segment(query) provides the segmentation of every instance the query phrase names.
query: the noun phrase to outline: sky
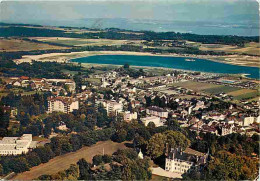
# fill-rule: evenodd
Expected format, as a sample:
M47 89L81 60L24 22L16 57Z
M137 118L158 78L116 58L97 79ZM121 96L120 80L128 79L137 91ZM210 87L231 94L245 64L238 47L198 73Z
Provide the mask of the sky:
M224 21L223 18L229 18L227 19L249 15L247 19L248 21L251 16L256 16L259 12L257 2L253 0L156 0L158 1L152 0L120 0L115 1L109 0L75 1L42 1L38 0L32 1L17 0L15 1L1 1L1 21L15 21L19 22L35 20L46 20L50 19L63 20L69 20L87 18L116 18L139 19L175 20L180 21ZM246 20L246 17L242 18Z
M259 6L257 0L82 0L78 1L58 0L54 1L46 0L42 1L38 0L31 1L19 0L15 0L11 1L3 0L0 7L0 21L10 23L26 23L46 25L55 25L55 23L66 26L68 22L78 21L90 18L119 18L143 20L155 20L204 22L229 23L243 23L246 25L259 26Z

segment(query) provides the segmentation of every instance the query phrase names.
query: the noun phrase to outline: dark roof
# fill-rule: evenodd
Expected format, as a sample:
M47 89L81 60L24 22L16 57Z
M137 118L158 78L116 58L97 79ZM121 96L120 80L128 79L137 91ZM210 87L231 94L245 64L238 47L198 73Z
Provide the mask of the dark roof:
M168 112L164 109L156 106L151 106L147 108L147 109L159 112Z

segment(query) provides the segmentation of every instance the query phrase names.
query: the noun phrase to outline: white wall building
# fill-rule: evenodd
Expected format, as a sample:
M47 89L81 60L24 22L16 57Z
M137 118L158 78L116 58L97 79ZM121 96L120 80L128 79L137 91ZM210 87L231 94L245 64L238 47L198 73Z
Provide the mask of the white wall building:
M96 107L100 105L101 104L107 112L107 115L110 115L112 113L116 114L116 115L121 112L123 111L123 104L115 101L115 100L110 101L104 100L99 100L95 102L96 106Z
M129 122L133 120L137 120L137 112L131 113L130 111L126 111L124 114L124 121Z
M165 110L159 107L155 106L151 106L146 109L146 113L149 115L157 116L163 118L168 118L168 112Z
M5 137L1 140L0 141L0 155L17 155L21 154L26 153L29 151L30 146L32 142L32 134L24 134L20 137Z
M206 163L208 155L197 151L190 148L186 148L183 152L181 149L172 149L165 161L165 170L171 172L179 173L182 174L196 169L201 165Z
M248 126L253 123L255 122L255 117L245 117L244 120L244 124L243 122L244 125L242 126Z
M73 112L73 110L78 110L79 108L79 101L77 99L69 97L52 97L48 99L48 113L56 112L60 112L67 113Z
M156 127L163 126L164 124L163 120L162 122L160 118L155 116L152 116L150 117L141 118L141 120L144 124L146 126L151 122L153 122L154 123Z

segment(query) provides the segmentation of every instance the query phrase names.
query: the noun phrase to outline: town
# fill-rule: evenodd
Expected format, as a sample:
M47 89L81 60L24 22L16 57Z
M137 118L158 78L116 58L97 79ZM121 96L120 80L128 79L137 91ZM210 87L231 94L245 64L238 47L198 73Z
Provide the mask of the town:
M163 165L158 164L158 159L153 162L161 166L151 168L153 174L171 178L182 178L184 174L200 173L209 163L210 155L214 154L213 150L214 145L202 146L202 143L214 135L214 139L232 135L241 135L246 139L258 137L260 120L259 111L259 101L246 99L235 100L234 96L224 92L210 94L196 89L179 86L191 83L218 85L255 91L258 87L258 82L247 79L226 75L167 69L164 74L160 75L160 69L148 69L132 67L126 64L124 66L105 68L101 66L87 68L88 74L79 72L73 75L67 74L66 79L56 78L36 78L27 76L11 77L1 77L1 91L8 90L8 94L3 95L1 101L1 119L7 121L1 124L1 134L3 138L0 142L0 155L5 156L30 154L30 152L45 145L61 144L63 149L69 149L63 153L78 150L73 145L71 150L62 144L61 139L73 138L90 129L94 131L100 131L112 128L116 130L111 136L111 140L118 142L133 141L134 148L137 152L139 160L149 156L154 159L163 154ZM188 134L193 134L193 144L184 137L185 146L176 140L172 140L174 144L168 143L161 153L157 153L155 142L149 145L152 139L159 139L153 136L165 134L166 138L173 134L171 139L180 139L184 136L181 132ZM258 157L253 150L248 155L256 161ZM26 170L14 167L12 171L20 173ZM146 139L147 129L153 132ZM74 66L82 70L82 65L72 64ZM4 169L8 167L4 162L0 161ZM145 130L144 133L139 133L138 129ZM175 137L177 133L183 135ZM90 142L82 145L91 145ZM2 173L9 174L8 170ZM173 130L172 133L165 130ZM100 140L110 139L107 137ZM132 131L130 127L137 130ZM75 142L70 144L79 144Z

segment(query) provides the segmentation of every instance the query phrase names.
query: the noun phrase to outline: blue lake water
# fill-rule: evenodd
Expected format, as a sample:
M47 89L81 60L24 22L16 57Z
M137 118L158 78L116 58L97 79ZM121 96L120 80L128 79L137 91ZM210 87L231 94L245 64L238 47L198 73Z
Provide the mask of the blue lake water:
M173 57L151 56L146 56L124 55L97 55L95 56L91 56L73 59L70 61L75 62L85 63L104 64L123 65L126 63L130 64L128 65L139 66L161 67L179 69L194 71L207 72L215 73L238 74L248 74L247 76L251 78L259 79L259 71L260 69L256 67L252 67L240 66L211 61L203 59L199 59L193 58L197 61L185 61L186 58L182 57Z

